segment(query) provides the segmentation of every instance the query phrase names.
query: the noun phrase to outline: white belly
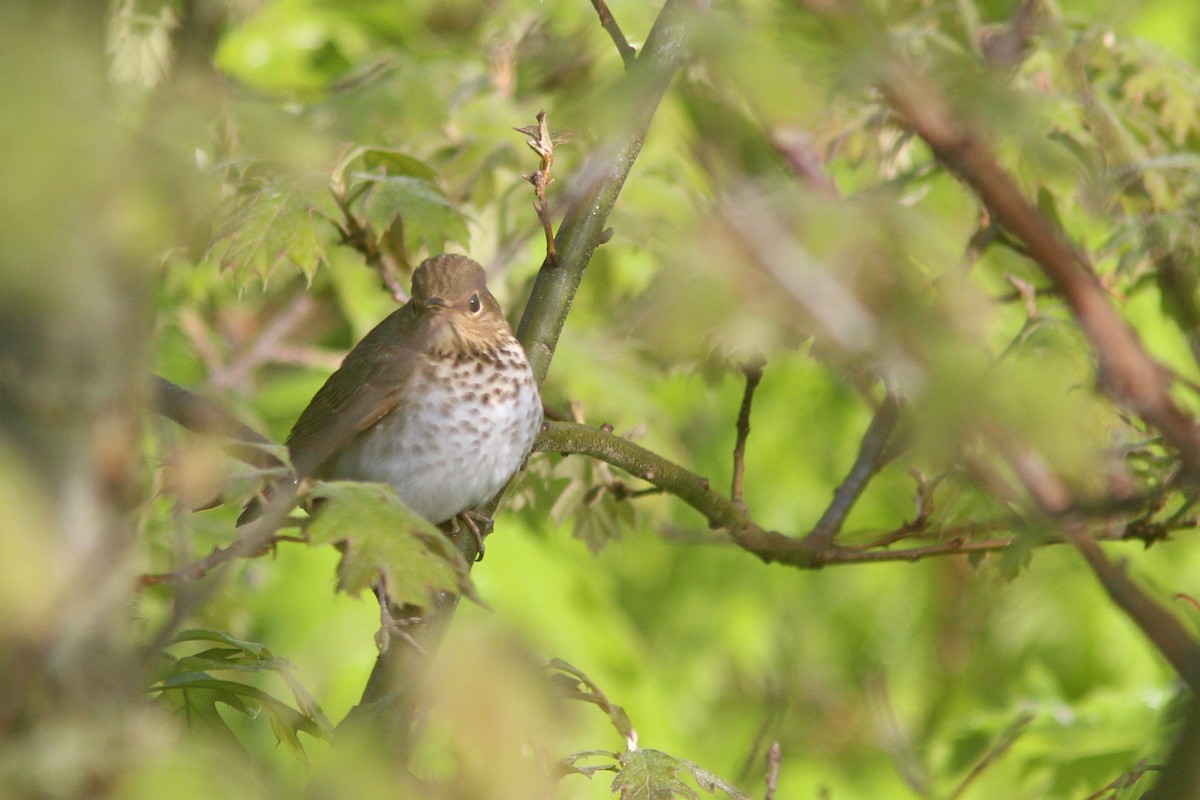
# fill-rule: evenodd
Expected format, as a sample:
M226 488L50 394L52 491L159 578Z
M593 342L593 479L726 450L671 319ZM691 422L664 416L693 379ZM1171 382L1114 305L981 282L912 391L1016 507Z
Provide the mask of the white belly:
M520 468L531 449L543 419L540 398L527 364L512 365L507 373L511 380L505 390L486 389L475 373L473 361L458 365L446 365L453 373L454 392L447 391L445 382L421 381L403 403L348 445L325 472L326 477L389 483L395 487L401 499L422 517L437 524L492 498Z

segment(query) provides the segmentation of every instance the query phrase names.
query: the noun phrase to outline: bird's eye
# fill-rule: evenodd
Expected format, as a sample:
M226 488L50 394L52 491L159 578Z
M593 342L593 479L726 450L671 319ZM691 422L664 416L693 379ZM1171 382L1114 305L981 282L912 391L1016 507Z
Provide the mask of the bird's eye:
M473 294L469 302L469 309L472 314L479 313L482 307L482 303L478 294Z

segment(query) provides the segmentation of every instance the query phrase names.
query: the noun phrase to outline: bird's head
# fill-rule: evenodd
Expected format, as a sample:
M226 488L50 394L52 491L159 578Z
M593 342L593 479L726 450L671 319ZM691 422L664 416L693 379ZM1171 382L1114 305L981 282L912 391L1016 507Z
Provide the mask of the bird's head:
M487 288L484 269L472 259L458 254L441 254L427 259L413 272L412 303L414 310L428 325L433 344L440 349L477 351L492 348L511 333L498 302Z

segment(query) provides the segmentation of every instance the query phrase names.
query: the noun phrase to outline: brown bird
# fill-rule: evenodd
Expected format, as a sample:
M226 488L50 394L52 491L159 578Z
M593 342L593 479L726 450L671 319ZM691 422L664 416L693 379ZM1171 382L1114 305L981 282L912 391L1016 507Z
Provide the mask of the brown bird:
M411 301L387 317L354 348L304 409L286 441L298 478L347 479L390 483L405 503L426 520L438 525L492 498L522 466L540 429L543 413L538 389L525 353L486 286L484 270L474 261L462 255L444 254L426 259L413 273ZM248 507L239 522L256 515L255 509Z

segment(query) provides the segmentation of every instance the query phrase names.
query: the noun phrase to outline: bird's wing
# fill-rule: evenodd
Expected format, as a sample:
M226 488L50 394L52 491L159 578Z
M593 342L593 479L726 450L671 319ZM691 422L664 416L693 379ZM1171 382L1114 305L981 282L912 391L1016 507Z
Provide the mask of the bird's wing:
M372 425L396 407L421 352L420 342L416 341L415 318L407 305L393 313L372 330L347 356L340 367L317 392L294 426L287 440L294 468L300 478L311 476L356 435Z

